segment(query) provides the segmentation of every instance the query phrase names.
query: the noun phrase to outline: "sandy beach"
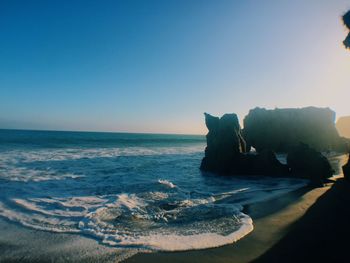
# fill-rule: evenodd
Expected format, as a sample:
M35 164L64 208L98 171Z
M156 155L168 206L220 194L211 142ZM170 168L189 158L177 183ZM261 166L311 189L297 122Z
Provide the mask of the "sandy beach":
M246 213L250 214L254 221L254 231L235 244L212 249L192 251L167 253L163 252L153 253L140 253L125 260L125 262L250 262L256 260L256 262L276 262L282 259L292 261L309 258L314 258L320 255L320 249L327 249L321 252L327 252L332 248L346 246L341 243L342 237L349 236L349 229L345 227L349 219L350 184L341 179L324 187L315 189L303 188L284 195L277 199L259 203L246 207ZM77 235L53 233L29 229L0 219L0 262L113 262L121 260L127 254L121 255L117 249L108 247L98 244L95 240ZM342 262L346 249L335 253L324 253L335 262Z
M23 227L17 224L0 219L0 262L116 262L116 259L122 259L126 254L121 255L119 250L99 244L96 240L77 235L71 234L54 233L31 229Z

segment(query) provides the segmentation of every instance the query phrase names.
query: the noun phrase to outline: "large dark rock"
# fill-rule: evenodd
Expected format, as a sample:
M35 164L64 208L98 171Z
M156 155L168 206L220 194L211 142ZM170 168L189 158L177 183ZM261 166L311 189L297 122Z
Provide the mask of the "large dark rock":
M347 164L346 164L342 167L344 176L344 178L348 180L349 182L350 180L350 154L349 152L348 160Z
M343 20L344 24L350 31L350 9L345 15L344 13ZM346 38L343 42L343 44L344 44L346 48L350 48L350 33L349 33Z
M345 141L339 135L335 127L335 112L327 108L308 107L297 109L279 109L269 110L262 108L256 108L250 111L244 120L244 127L243 134L248 150L252 146L259 152L266 148L277 152L288 152L302 142L319 151L326 151L330 150L341 151L346 151L346 146Z
M293 176L298 177L309 179L315 185L322 185L326 180L328 178L332 176L334 172L329 162L326 157L319 152L309 147L308 145L302 143L292 149L288 154L287 159L287 164L290 168Z
M207 139L207 146L205 152L205 158L202 160L201 169L210 171L214 171L222 173L228 173L231 171L232 161L236 159L239 154L245 151L245 143L243 138L241 134L241 129L239 124L238 119L236 114L225 114L220 118L212 116L209 114L205 113L205 122L207 127L209 131L206 137Z
M287 167L279 162L273 152L268 150L264 151L259 154L246 154L245 142L241 133L241 130L238 119L236 114L225 114L220 118L212 116L209 114L205 113L205 122L209 131L206 137L207 139L207 146L205 150L205 156L202 161L201 166L201 170L223 174L240 175L256 175L283 176L289 173L289 171Z
M289 170L288 166L281 163L277 158L275 153L271 150L264 150L257 154L256 157L253 167L257 170L254 171L255 174L261 174L275 176L285 176L289 174Z

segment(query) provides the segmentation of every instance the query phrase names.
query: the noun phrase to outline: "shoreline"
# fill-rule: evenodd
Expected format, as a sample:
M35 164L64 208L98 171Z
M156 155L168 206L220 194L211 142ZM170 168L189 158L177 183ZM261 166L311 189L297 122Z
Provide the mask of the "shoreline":
M289 231L292 224L302 217L311 206L324 194L330 189L333 183L321 188L314 188L304 187L285 194L275 199L259 202L245 207L243 212L248 214L253 220L254 228L252 232L235 243L221 247L197 250L170 252L139 253L133 256L131 250L129 254L118 254L118 249L100 244L94 239L83 236L72 234L54 233L30 229L0 218L0 256L0 262L53 262L63 261L78 262L113 262L117 260L126 259L121 262L152 262L156 261L179 262L249 262L261 256L279 242Z
M216 262L223 263L232 262L239 263L250 262L261 256L279 242L288 232L292 224L299 220L316 201L332 187L333 183L331 183L326 186L321 188L316 188L304 187L285 194L276 199L268 200L249 205L244 208L243 212L248 214L253 220L254 230L246 236L239 240L238 242L220 247L200 250L172 252L140 253L132 257L128 258L125 262L129 263L154 262L182 262L186 263L195 262Z
M350 234L350 229L349 225L350 219L350 182L340 177L325 194L321 195L314 204L308 209L303 217L295 222L281 240L260 257L253 261L259 263L278 262L280 258L285 262L348 262L349 255L348 252L348 244L347 240Z

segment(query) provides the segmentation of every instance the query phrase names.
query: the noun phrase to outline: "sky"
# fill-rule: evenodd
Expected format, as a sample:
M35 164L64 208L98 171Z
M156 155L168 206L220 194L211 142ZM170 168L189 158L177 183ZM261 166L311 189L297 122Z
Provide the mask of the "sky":
M274 0L244 0L240 1L217 0L101 1L35 1L0 0L0 128L64 130L205 134L204 111L219 116L225 113L237 113L241 122L250 109L257 107L276 108L314 106L330 108L337 112L337 117L350 115L350 52L341 45L348 32L341 22L341 17L350 7L349 0Z

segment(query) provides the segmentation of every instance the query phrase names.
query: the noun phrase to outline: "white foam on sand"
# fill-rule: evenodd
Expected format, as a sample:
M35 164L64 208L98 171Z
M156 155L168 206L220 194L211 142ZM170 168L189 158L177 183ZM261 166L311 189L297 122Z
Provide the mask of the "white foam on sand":
M253 224L252 220L249 216L239 212L243 207L234 205L230 206L231 216L226 215L222 218L210 218L191 224L185 224L183 227L177 223L168 225L168 221L176 222L178 216L182 220L193 220L193 214L197 212L190 212L195 207L204 213L197 214L198 218L209 213L213 214L211 207L215 201L215 197L211 197L200 199L186 199L172 204L170 210L162 210L161 208L153 206L153 203L140 198L134 194L124 194L117 195L115 202L109 203L86 215L84 219L79 222L79 227L82 232L100 239L102 243L110 246L125 247L131 247L167 251L178 251L198 249L203 249L220 246L232 243L237 241L253 230ZM153 197L158 198L158 193ZM220 209L216 211L224 211Z
M154 250L165 251L181 251L203 249L217 247L233 243L242 238L253 230L253 223L250 217L242 213L233 217L241 226L233 232L227 235L224 235L213 232L205 232L204 229L202 233L188 234L178 234L175 232L172 234L162 234L160 230L158 234L140 235L133 235L133 233L129 233L123 232L121 233L116 229L109 228L107 223L102 230L101 226L101 222L89 223L86 225L82 224L83 232L94 236L102 240L102 243L112 246L123 247L140 247Z
M117 195L117 199L115 203L111 204L108 204L107 207L125 207L129 209L130 210L134 209L138 209L145 206L145 202L140 198L139 198L134 194L128 194L125 193Z
M281 180L279 184L265 190L245 188L214 194L201 198L172 199L172 191L164 192L151 192L140 194L133 194L123 193L115 195L101 196L81 196L66 198L13 198L9 204L0 203L0 216L34 229L65 233L82 233L95 237L102 243L110 246L169 251L201 249L221 246L235 242L242 238L253 230L253 223L250 217L242 213L242 205L272 198L303 186L304 181ZM173 183L165 180L159 180L169 189L176 187ZM239 202L234 198L239 198Z
M253 222L251 218L245 214L241 213L238 218L236 215L241 225L239 229L227 235L222 235L215 233L204 233L189 235L179 235L175 234L169 235L156 234L147 236L142 236L135 238L126 238L120 241L118 245L136 246L134 245L146 246L153 249L163 251L180 251L193 250L204 249L222 246L236 242L248 234L253 230Z

